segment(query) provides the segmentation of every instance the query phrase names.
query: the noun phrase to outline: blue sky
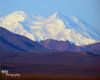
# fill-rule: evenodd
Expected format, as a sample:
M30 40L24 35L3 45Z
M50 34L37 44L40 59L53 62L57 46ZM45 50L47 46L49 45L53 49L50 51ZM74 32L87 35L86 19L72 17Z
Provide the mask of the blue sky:
M59 12L69 17L74 16L76 16L82 19L88 23L92 26L99 31L100 31L99 26L100 28L100 18L99 14L100 14L99 2L98 1L100 0L0 0L0 16L3 16L8 14L14 11L24 11L29 14L33 14L32 13L41 15L46 16L50 15L57 11L58 12Z

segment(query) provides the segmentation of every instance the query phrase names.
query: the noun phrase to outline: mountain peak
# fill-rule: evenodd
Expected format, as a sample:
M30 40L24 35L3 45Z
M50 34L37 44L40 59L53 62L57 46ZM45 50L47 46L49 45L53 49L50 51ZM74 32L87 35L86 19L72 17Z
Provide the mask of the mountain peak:
M76 16L72 16L71 19L71 20L75 20L73 21L78 22L79 21L77 17Z
M59 13L58 12L54 12L52 16L53 17L57 17Z
M7 20L10 20L12 23L14 21L23 22L28 16L25 12L21 11L16 11L12 13L7 15L8 16L5 16L6 21Z
M24 20L28 20L27 18L28 16L25 12L21 11L17 11L15 12L14 12L4 17L3 16L1 20L0 18L0 26L2 26L12 32L18 34L25 36L33 40L38 41L49 39L51 39L61 41L70 41L70 42L75 44L78 45L87 45L95 42L95 40L90 37L87 37L82 34L84 33L80 33L82 32L84 28L83 28L84 26L79 25L70 19L69 18L69 22L67 18L67 20L60 18L63 15L61 15L57 12L56 12L52 15L46 18L40 16L36 16L35 19L37 20L30 20L29 21L24 23L24 25L20 22L24 22ZM68 28L68 26L72 26L72 23L74 23L74 25L73 25L75 29L71 28ZM76 29L78 29L76 28L81 29L79 33ZM72 18L76 20L78 18L74 17ZM87 35L92 36L88 34L88 33L84 35ZM65 22L67 23L69 24L65 24ZM72 22L70 22L71 20ZM88 30L87 32L89 32Z

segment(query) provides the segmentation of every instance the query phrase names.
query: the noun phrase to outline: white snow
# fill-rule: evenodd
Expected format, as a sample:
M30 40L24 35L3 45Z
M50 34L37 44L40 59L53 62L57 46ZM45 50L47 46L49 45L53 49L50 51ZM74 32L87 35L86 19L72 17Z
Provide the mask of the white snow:
M96 42L95 40L88 38L79 33L74 30L69 28L65 25L63 20L60 19L57 12L50 16L46 18L41 16L36 16L32 17L34 18L34 20L30 19L30 21L24 24L27 25L28 25L29 30L25 29L23 25L20 23L23 22L29 18L27 14L22 11L17 11L15 12L14 12L4 17L1 17L0 20L0 26L4 27L5 28L14 33L22 35L27 37L34 41L46 40L47 39L52 39L60 41L67 41L67 40L72 42L73 43L77 45L86 45L91 44ZM74 20L77 21L77 18L73 17Z

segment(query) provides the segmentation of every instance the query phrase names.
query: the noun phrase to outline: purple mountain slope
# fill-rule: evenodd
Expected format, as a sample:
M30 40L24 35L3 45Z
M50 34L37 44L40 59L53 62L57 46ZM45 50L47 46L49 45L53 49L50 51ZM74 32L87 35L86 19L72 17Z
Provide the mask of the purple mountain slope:
M94 44L83 46L76 46L75 44L71 43L68 41L64 41L50 40L50 39L43 41L38 42L34 41L32 41L29 39L23 36L22 36L15 34L12 33L5 29L1 27L0 28L0 52L6 51L9 52L9 51L12 52L10 51L15 52L39 52L43 51L44 52L59 51L65 51L78 52L82 52L80 51L85 52L92 52L94 54L100 54L100 44L99 42Z
M60 41L49 39L48 40L42 41L40 42L43 47L53 50L62 51L80 51L80 48L74 44L69 42L70 41Z
M26 37L15 34L12 33L5 29L1 27L0 28L0 49L1 49L0 52L3 52L1 50L8 51L12 51L17 52L15 51L22 52L29 52L40 51L44 51L48 50L44 48L37 42L36 41L34 42L27 38Z
M71 43L68 41L61 41L53 40L47 39L49 40L41 41L41 45L46 48L49 49L57 51L65 51L78 52L85 52L89 53L93 55L100 55L100 42L93 44L82 46L76 46L75 44Z
M81 46L81 51L87 51L95 54L99 54L100 56L100 42L93 44L82 47Z

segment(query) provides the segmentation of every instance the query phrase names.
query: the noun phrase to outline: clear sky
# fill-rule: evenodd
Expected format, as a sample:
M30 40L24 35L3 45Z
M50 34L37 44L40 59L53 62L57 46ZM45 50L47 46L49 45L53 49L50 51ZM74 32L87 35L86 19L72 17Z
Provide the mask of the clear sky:
M41 15L46 16L50 15L57 11L58 12L59 12L69 17L74 16L78 17L82 19L88 23L92 26L96 28L99 32L100 30L100 14L99 16L100 12L99 3L100 0L0 0L0 16L3 16L8 14L14 11L24 11L29 14L37 14Z

